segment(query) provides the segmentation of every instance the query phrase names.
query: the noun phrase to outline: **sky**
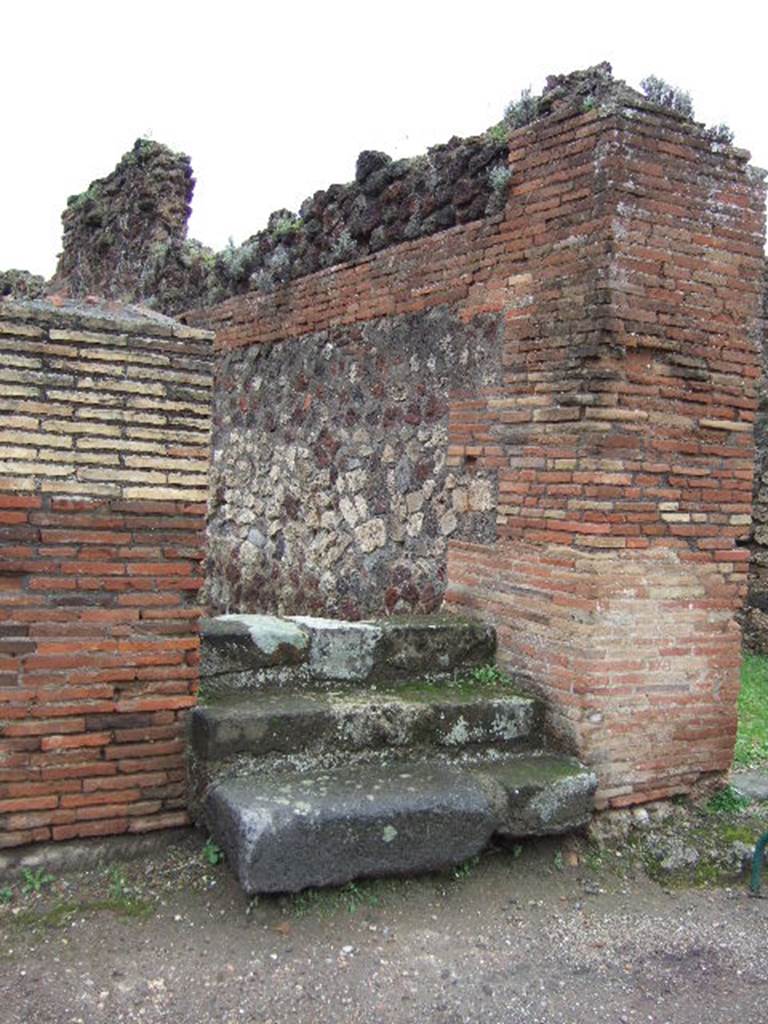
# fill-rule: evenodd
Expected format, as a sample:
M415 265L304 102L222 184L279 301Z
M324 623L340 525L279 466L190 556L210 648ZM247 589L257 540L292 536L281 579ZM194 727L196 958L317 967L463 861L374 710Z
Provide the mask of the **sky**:
M239 242L264 226L272 209L295 209L315 190L352 179L359 150L381 149L396 157L414 155L453 136L477 134L499 120L507 103L528 87L540 93L546 77L609 60L616 76L635 86L652 73L692 93L697 120L728 123L757 166L768 167L767 71L768 4L743 0L715 4L702 0L647 0L642 4L594 0L590 3L402 0L242 1L132 0L131 4L112 0L30 0L5 6L2 13L0 196L0 270L16 267L51 276L61 243L60 217L68 197L109 172L138 137L148 137L190 155L197 182L188 234L215 248Z

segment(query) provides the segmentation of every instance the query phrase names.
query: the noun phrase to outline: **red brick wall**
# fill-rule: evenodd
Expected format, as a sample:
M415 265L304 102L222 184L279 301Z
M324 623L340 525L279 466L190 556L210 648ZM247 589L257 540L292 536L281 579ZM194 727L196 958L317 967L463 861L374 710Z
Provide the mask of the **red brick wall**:
M735 731L741 635L733 616L743 603L749 552L737 545L748 537L751 507L753 437L763 226L763 192L747 175L741 155L717 153L689 127L646 113L606 120L585 175L593 181L577 221L557 203L546 213L524 194L541 137L518 156L508 215L524 231L542 221L530 300L509 318L504 356L506 376L501 395L489 394L472 430L455 420L450 454L458 465L470 451L478 466L499 465L498 543L490 550L456 543L449 558L449 606L493 615L500 627L503 662L528 676L553 707L552 724L599 772L599 804L622 805L687 790L703 775L729 768ZM553 196L565 188L554 159L544 191Z
M750 542L751 556L749 574L749 588L743 620L744 642L749 649L757 653L768 654L768 258L764 264L762 362L762 372L758 391L759 399L755 427L756 456L752 514L753 518Z
M449 463L463 472L494 472L498 483L496 542L482 545L452 540L448 558L447 607L492 618L500 631L500 659L549 699L552 727L599 772L601 805L632 803L686 790L702 777L728 767L734 734L740 636L734 617L743 600L748 553L737 545L747 536L751 508L752 454L764 225L764 191L741 152L712 145L695 126L640 104L633 108L558 113L514 133L510 145L511 184L506 214L395 248L351 266L333 268L269 295L239 297L192 319L216 327L223 348L286 341L315 331L446 305L467 321L480 312L501 314L505 322L502 383L451 400Z
M143 831L186 823L182 716L195 699L197 681L197 595L206 491L210 337L200 332L136 319L124 320L5 304L0 307L0 345L4 364L0 436L0 848L43 840Z

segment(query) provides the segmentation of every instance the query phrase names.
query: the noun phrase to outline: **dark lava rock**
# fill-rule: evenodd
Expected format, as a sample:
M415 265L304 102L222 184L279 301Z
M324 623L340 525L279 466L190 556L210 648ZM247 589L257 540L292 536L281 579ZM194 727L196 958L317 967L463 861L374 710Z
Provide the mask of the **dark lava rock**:
M481 781L452 767L401 766L396 769L369 767L287 775L269 780L235 778L213 786L206 799L206 816L245 892L291 892L311 887L342 884L354 878L411 874L445 868L479 853L489 841L495 825L494 809Z

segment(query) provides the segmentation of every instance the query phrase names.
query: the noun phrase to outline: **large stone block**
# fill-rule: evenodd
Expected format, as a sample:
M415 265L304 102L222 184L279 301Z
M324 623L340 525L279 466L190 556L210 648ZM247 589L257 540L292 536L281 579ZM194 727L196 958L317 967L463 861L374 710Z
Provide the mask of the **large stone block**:
M442 678L471 670L475 666L494 661L495 633L491 626L458 616L417 616L365 621L350 621L307 616L278 617L266 615L228 614L202 621L201 676L206 693L216 696L241 692L298 687L327 688L336 683L351 689L361 685L409 683L425 677Z
M498 787L503 796L497 807L499 819L496 830L499 835L512 838L534 835L554 834L571 831L587 824L591 816L593 799L597 786L597 777L574 759L552 755L518 758L499 766L492 766L487 769L487 775Z
M249 893L295 891L305 888L341 884L355 878L407 874L446 868L482 851L494 833L504 837L556 834L583 826L589 820L596 783L594 774L570 758L532 754L466 766L398 762L381 765L351 765L335 770L252 775L226 779L211 786L204 801L205 821L245 890Z
M358 877L413 874L448 867L480 852L490 839L497 819L485 786L476 777L444 767L403 766L400 770L367 768L300 775L271 780L231 779L212 788L206 800L206 812L213 832L244 889L249 893L297 891L307 887L337 885Z
M372 676L377 655L377 649L382 636L382 627L369 623L300 616L291 617L289 621L306 631L311 639L309 661L312 674L316 679L324 681L335 680L347 682L365 682Z

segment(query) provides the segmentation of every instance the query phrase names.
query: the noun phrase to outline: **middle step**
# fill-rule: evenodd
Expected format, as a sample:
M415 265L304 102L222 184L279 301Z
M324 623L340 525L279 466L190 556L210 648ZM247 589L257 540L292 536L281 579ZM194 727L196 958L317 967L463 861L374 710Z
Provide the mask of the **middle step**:
M541 708L537 701L498 688L485 691L473 687L471 694L456 693L451 687L425 687L420 690L333 692L293 694L265 693L222 699L213 704L196 707L191 714L190 735L193 756L203 761L217 761L241 754L261 757L345 750L354 751L427 746L453 750L471 747L497 746L509 751L528 749L539 740Z

